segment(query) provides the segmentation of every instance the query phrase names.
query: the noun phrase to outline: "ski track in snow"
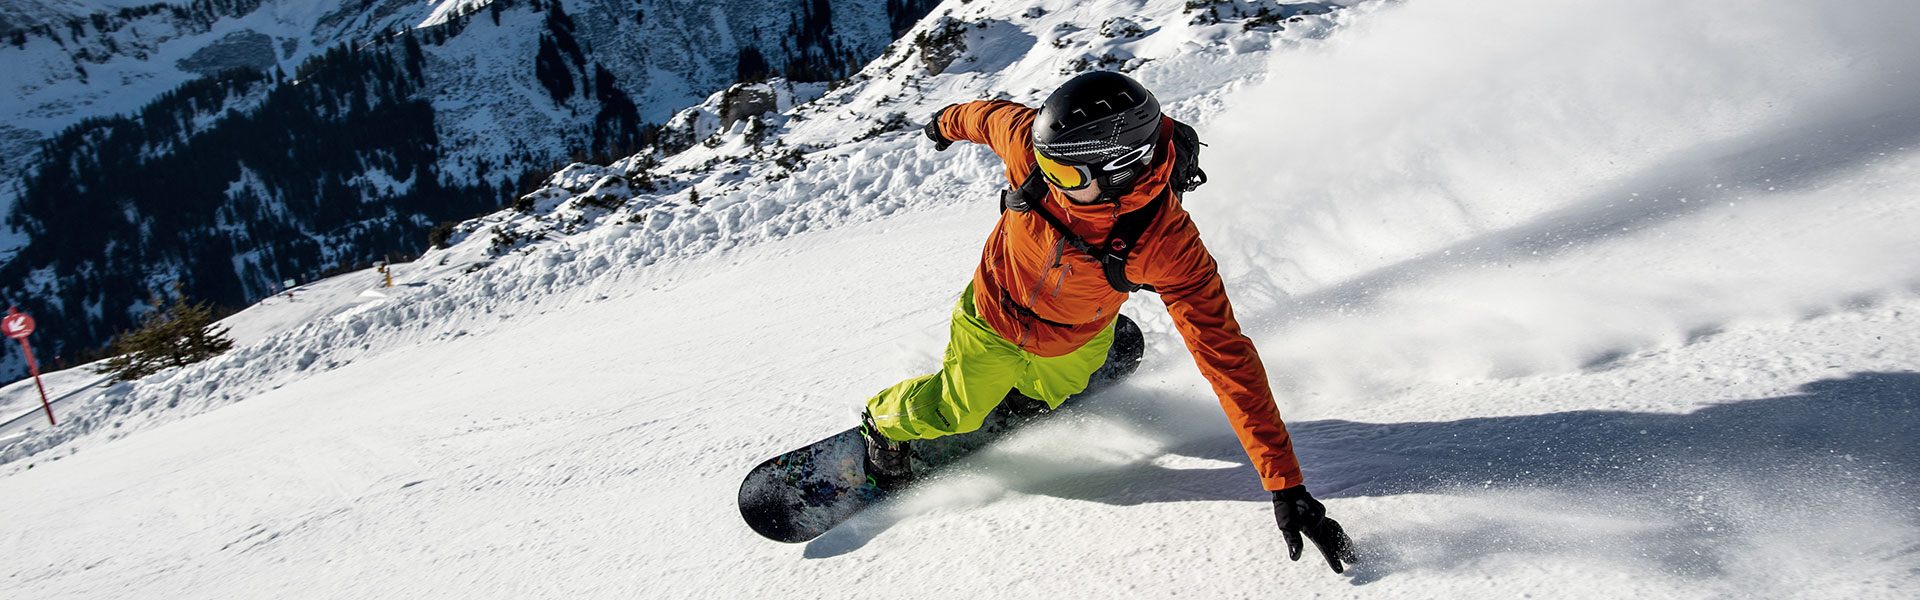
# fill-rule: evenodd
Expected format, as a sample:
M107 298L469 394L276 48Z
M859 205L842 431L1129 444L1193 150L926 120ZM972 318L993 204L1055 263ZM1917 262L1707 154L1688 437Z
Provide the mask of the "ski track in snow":
M1180 2L1040 2L1045 11L981 0L935 9L983 26L947 75L910 78L886 55L859 81L775 118L784 141L818 146L789 177L760 160L703 171L689 168L753 151L738 127L668 163L668 188L609 211L579 201L621 168L570 168L534 214L503 213L474 222L463 242L396 269L396 287L365 295L378 275L362 272L308 285L230 319L241 347L210 362L73 397L58 428L0 432L1 562L8 588L30 597L844 597L885 591L919 597L1240 597L1901 598L1920 584L1920 462L1913 459L1920 380L1920 205L1920 94L1907 77L1920 50L1899 28L1920 9L1892 0L1836 8L1775 0L1742 7L1503 0L1365 3L1261 33L1192 25ZM1093 404L1021 433L899 499L803 546L767 543L742 526L732 504L740 476L758 460L850 425L864 396L937 365L947 315L996 216L990 200L1002 177L985 150L931 151L914 127L856 142L879 116L996 94L1035 104L1068 58L1106 52L1150 58L1136 73L1181 117L1201 123L1212 182L1188 202L1225 274L1241 320L1262 351L1312 488L1356 538L1363 560L1336 577L1314 555L1287 563L1266 497L1158 300L1140 294L1128 306L1150 339L1144 369ZM495 257L486 251L493 226L548 236ZM1100 20L1126 13L1149 33L1138 39L1100 37ZM6 415L39 409L29 381L0 391ZM48 378L57 389L91 380L69 370Z

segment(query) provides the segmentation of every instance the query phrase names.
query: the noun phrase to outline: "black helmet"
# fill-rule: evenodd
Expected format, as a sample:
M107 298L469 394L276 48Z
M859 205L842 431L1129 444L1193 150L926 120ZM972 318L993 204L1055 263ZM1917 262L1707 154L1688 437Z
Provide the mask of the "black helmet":
M1056 185L1068 189L1084 187L1085 181L1064 181L1054 176L1063 173L1058 167L1075 168L1085 175L1099 179L1105 189L1123 188L1153 163L1162 120L1159 103L1146 88L1131 78L1115 72L1090 72L1069 80L1047 98L1032 127L1033 142L1043 168Z

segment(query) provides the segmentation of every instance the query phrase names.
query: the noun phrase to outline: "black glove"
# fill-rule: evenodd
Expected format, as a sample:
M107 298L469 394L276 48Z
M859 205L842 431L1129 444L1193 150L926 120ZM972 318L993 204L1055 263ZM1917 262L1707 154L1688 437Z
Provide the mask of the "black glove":
M936 151L943 151L949 148L955 142L942 135L940 127L940 120L946 109L953 107L950 105L940 109L934 113L933 117L924 130L926 136L934 142Z
M1288 547L1290 560L1298 561L1302 553L1302 532L1306 535L1321 552L1336 573L1344 573L1343 561L1348 563L1355 562L1352 542L1338 522L1325 516L1325 507L1311 496L1303 485L1273 492L1276 520Z

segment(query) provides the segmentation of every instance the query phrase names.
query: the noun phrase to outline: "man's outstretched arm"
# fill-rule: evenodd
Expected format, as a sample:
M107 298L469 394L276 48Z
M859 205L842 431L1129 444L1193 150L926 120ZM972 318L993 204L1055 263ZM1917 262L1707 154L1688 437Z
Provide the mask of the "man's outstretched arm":
M1215 391L1241 443L1261 476L1263 487L1272 491L1276 520L1292 560L1300 560L1305 540L1311 540L1335 572L1344 573L1345 564L1355 561L1351 541L1338 522L1325 516L1325 507L1307 491L1289 435L1272 396L1263 365L1251 341L1239 329L1215 263L1184 211L1171 211L1174 222L1163 225L1164 246L1150 277L1199 367Z

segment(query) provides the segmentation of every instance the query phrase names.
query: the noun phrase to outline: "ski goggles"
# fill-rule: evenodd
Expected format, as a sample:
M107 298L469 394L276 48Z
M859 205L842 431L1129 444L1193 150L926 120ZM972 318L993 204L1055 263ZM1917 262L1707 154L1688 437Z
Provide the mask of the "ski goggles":
M1083 189L1090 185L1097 179L1102 179L1112 186L1123 185L1137 175L1141 167L1152 161L1154 144L1146 144L1126 152L1100 165L1064 162L1050 157L1036 149L1035 156L1037 165L1047 180L1056 187L1068 191Z

